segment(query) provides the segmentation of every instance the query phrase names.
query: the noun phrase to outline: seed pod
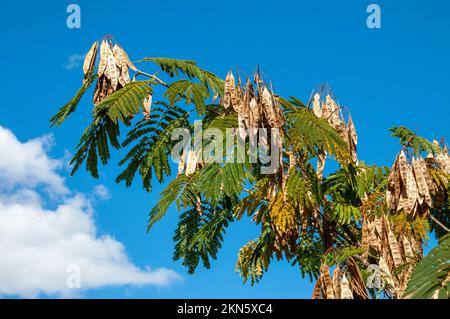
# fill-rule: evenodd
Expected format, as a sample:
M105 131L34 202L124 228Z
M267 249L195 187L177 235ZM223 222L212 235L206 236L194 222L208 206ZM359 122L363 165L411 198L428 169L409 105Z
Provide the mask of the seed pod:
M189 150L187 155L187 159L186 172L185 171L186 176L187 176L195 172L197 166L198 158L194 151L193 150Z
M178 176L179 176L184 173L183 172L185 167L185 155L183 152L183 154L180 158L178 164Z
M404 186L407 187L407 182L408 166L406 156L403 150L402 150L398 156L398 163L400 172L400 176L403 183Z
M412 167L409 165L407 165L407 172L406 176L407 180L406 187L406 193L405 208L405 212L408 214L414 215L415 212L414 209L416 206L416 202L418 197L418 193L416 181L413 174Z
M347 125L349 132L349 134L352 140L355 145L356 146L358 142L358 139L355 126L351 116L350 114L349 117Z
M333 285L330 277L329 270L329 269L327 265L321 265L320 268L320 272L322 280L323 285L325 288L326 294L326 298L329 299L334 299Z
M382 256L380 256L379 263L378 262L381 271L385 280L389 285L394 286L394 284L391 273L389 269L389 267L384 257Z
M326 102L325 106L327 117L328 122L332 125L333 119L334 114L333 101L330 95L327 95L326 98Z
M380 245L375 232L375 223L369 223L368 225L368 229L370 246L378 250L380 249Z
M344 122L341 120L340 113L340 108L337 104L334 99L331 99L331 103L332 115L331 120L332 118L332 122L335 126L338 125L340 122Z
M138 70L131 61L128 56L126 52L123 48L119 47L122 53L122 55L125 61L126 65L134 71L137 72Z
M318 279L315 284L313 292L312 299L321 299L321 281L322 280Z
M320 104L320 96L317 92L314 96L313 105L313 109L312 109L314 114L319 118L322 116L322 112Z
M402 265L404 263L403 262L398 244L398 243L394 234L391 229L390 231L389 229L388 235L388 239L390 248L394 263L395 267L398 267Z
M409 258L414 258L414 254L410 243L408 239L405 235L402 235L402 240L401 242L403 247L404 253L405 251L405 256Z
M231 106L231 92L230 94L231 88L231 72L228 72L224 82L224 94L222 99L222 103L221 103L224 108L227 109Z
M111 48L108 45L107 52L107 73L105 70L105 75L110 79L113 90L114 92L117 88L118 82L118 72L115 59L114 54Z
M85 58L83 66L83 71L85 75L88 75L92 69L95 63L96 55L97 55L98 43L99 42L95 41L88 52Z
M340 270L339 264L338 264L333 272L332 277L332 282L333 286L334 294L335 299L341 299L341 276L342 274Z
M235 79L232 73L230 71L229 84L229 90L231 106L232 106L235 112L238 112L238 102L239 104L238 94L236 88Z
M344 299L353 299L353 294L351 289L350 288L349 282L345 274L344 274L342 279L341 282L341 298Z
M316 173L318 178L321 179L322 177L325 166L326 156L326 152L324 151L320 151L317 158L317 166Z
M281 127L279 125L278 116L275 111L273 105L272 96L270 92L267 88L266 86L263 86L261 94L261 101L263 112L271 128Z
M98 70L98 75L99 77L102 76L105 71L107 66L108 56L108 51L109 45L105 39L104 39L101 44L100 47L100 60Z
M252 129L256 129L260 127L261 123L261 112L260 107L257 102L255 98L252 98L249 105L251 114L251 119L252 124L251 127Z
M143 106L143 114L145 119L148 120L150 119L151 108L152 102L152 94L150 94L144 99Z
M375 227L376 231L378 234L378 238L382 239L383 237L383 228L381 219L377 217L375 217L374 222Z
M422 165L420 164L420 160L416 159L413 159L413 172L417 183L418 191L420 195L428 206L429 207L433 206L432 205L432 201L431 197L424 174Z

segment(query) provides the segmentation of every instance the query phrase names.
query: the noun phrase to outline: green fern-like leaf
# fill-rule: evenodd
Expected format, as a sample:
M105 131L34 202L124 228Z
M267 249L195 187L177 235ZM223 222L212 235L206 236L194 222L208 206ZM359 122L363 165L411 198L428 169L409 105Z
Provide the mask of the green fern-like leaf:
M70 163L73 167L71 173L73 176L85 160L86 162L86 168L94 178L98 178L98 158L100 158L100 162L104 165L106 165L110 157L109 144L111 144L114 148L119 149L121 146L118 140L118 137L120 133L118 124L111 121L108 117L100 119L96 119L93 123L88 126L82 135L79 143L77 146L77 150Z
M173 143L171 140L171 134L174 129L182 127L190 127L186 118L187 114L185 111L175 105L171 106L164 102L155 102L149 119L144 119L136 123L134 128L128 134L121 146L126 147L136 142L126 155L119 163L119 165L127 164L125 170L115 179L118 183L124 181L127 187L131 185L137 172L139 172L142 180L143 186L147 191L151 191L151 180L154 172L159 182L163 182L165 176L170 176L171 170L169 162Z
M428 255L423 258L415 267L408 283L407 289L405 291L405 295L415 299L430 299L437 289L439 292L440 297L450 298L450 288L448 284L450 276L450 234L449 234L441 238L439 245L431 250Z
M213 206L224 196L232 198L237 197L240 195L243 189L243 185L247 176L245 172L244 164L234 163L227 163L223 165L217 163L213 163L206 166L199 171L199 187L202 191L202 193L206 199L210 201Z
M232 213L228 210L220 206L213 209L209 206L202 205L201 210L203 213L201 216L196 208L191 208L181 214L179 223L173 239L176 243L173 259L176 260L182 259L182 264L188 268L189 273L193 273L201 260L205 268L209 269L211 265L210 259L216 260L218 252L222 245L223 237L228 226L233 219Z
M289 140L295 148L299 149L305 147L314 154L318 150L325 150L331 155L336 156L340 161L345 162L349 157L346 142L342 139L334 128L330 126L326 119L318 118L310 111L303 109L297 109L287 114L289 128L288 133Z
M137 81L128 83L126 86L108 96L98 104L94 108L93 112L95 117L100 117L105 113L113 122L117 123L119 120L128 125L131 117L139 113L143 110L143 104L144 100L152 91L150 84L154 82L151 80L146 81Z
M157 64L161 69L171 77L179 76L180 73L184 74L190 79L198 79L202 85L216 94L223 95L223 80L218 77L212 73L198 67L195 61L189 60L181 60L169 58L145 58L141 61L146 62L153 62Z
M181 175L176 178L163 190L157 203L151 210L147 229L149 231L154 224L163 218L172 204L175 203L179 211L196 205L199 197L199 191L196 181L197 173L189 176Z
M97 74L91 72L91 74L87 76L86 80L84 81L82 86L72 98L71 100L58 110L58 111L50 120L51 126L58 126L62 124L70 114L74 112L82 97L97 77Z
M440 147L430 142L426 139L416 134L405 126L401 126L397 127L390 128L393 137L399 138L401 144L406 147L411 147L413 151L416 156L423 152L436 154L441 152Z
M172 105L184 98L186 104L194 103L196 107L198 115L203 115L205 112L205 99L209 98L210 96L208 89L201 85L188 80L181 80L171 83L164 95Z

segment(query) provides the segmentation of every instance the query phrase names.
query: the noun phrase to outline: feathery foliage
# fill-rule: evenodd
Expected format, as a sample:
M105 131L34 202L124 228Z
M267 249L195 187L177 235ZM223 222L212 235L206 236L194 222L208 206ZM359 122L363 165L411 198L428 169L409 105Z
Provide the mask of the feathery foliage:
M182 259L182 265L188 268L189 273L193 273L197 267L200 260L202 261L204 267L209 269L211 263L210 258L215 260L222 243L224 234L229 223L233 221L233 217L230 210L222 206L217 206L214 208L203 206L201 207L202 215L199 214L198 209L194 208L188 209L180 215L180 221L176 230L173 238L176 243L173 259L176 260Z
M205 70L198 67L195 61L189 60L181 60L169 58L144 58L141 62L151 62L156 63L160 67L162 71L166 73L171 77L178 77L181 73L185 75L190 79L198 79L203 86L207 89L217 94L222 95L223 93L223 80L219 78L211 72Z
M421 260L415 267L408 284L405 294L415 299L429 299L437 290L439 298L450 299L450 234L449 234L441 238L439 245L431 250L428 255Z
M95 72L95 74L91 72L83 83L81 87L72 98L72 99L63 106L59 110L50 120L51 126L58 126L62 124L70 114L74 112L81 99L85 93L98 76Z
M52 126L58 126L75 111L84 94L98 77L91 122L82 135L71 162L73 175L84 162L92 177L99 177L99 164L107 165L112 148L128 150L118 165L125 166L115 181L130 186L138 177L146 191L152 192L152 182L163 183L166 178L174 175L170 157L175 143L171 137L175 129L182 128L192 133L197 127L192 120L201 120L203 129L213 128L224 136L230 128L254 128L279 129L280 137L269 149L281 163L275 172L263 174L261 159L236 163L228 160L237 155L237 147L217 137L202 140L204 153L184 149L195 163L180 162L177 175L160 194L158 201L149 214L148 231L174 207L180 213L178 226L174 234L175 248L173 259L178 260L193 274L199 265L210 268L212 260L216 259L229 223L247 216L262 228L259 236L240 249L235 269L245 282L255 283L262 279L273 258L284 259L299 267L301 275L318 280L314 294L318 298L341 298L341 289L347 285L346 297L369 298L367 290L375 297L374 289L367 287L368 265L377 264L383 270L384 291L387 296L398 298L403 295L402 287L406 287L408 270L422 257L422 246L431 226L441 240L439 245L415 267L405 294L415 298L430 298L437 290L440 297L448 297L450 239L448 234L450 203L450 159L446 148L417 135L404 126L391 128L392 136L399 138L404 151L391 170L374 165L370 166L359 160L356 153L357 135L353 121L335 101L328 86L324 86L311 97L312 108L293 96L287 99L277 96L258 70L244 86L241 78L229 73L224 81L212 73L201 68L194 61L163 58L145 58L139 62L150 62L157 66L157 73L151 74L139 70L129 60L121 47L116 46L117 59L110 55L99 62L107 63L108 71L95 73L95 55L91 55L83 85L71 100L62 107L50 121ZM226 146L217 162L207 162L209 146ZM335 160L335 172L323 171L328 158ZM331 280L328 271L330 265L337 265ZM249 156L250 140L245 139L245 153ZM101 45L112 47L112 39L106 38ZM119 140L122 127L127 131L124 141ZM418 157L423 153L431 153L425 161ZM136 76L147 76L149 80L137 81ZM263 136L257 130L259 140L269 138ZM131 80L128 68L135 72ZM133 120L142 113L145 118ZM127 61L118 58L121 52ZM167 82L157 77L161 74Z
M440 147L430 142L426 139L416 134L408 128L403 126L395 127L390 129L393 137L399 138L401 145L411 147L414 152L416 156L423 152L436 154L441 151Z
M141 177L144 189L151 192L151 183L153 172L159 182L164 182L164 176L170 176L171 170L169 162L173 143L171 139L171 135L174 129L184 127L190 128L187 118L187 113L182 109L174 105L170 105L164 102L160 101L155 103L151 113L149 119L143 119L135 124L134 128L127 133L127 137L122 144L123 147L133 146L119 163L119 165L127 164L126 169L115 179L118 183L124 181L127 187L131 185L137 172Z
M145 98L152 93L152 88L150 84L154 83L152 79L145 81L137 81L128 83L126 86L107 97L94 107L93 114L94 112L94 117L100 117L106 115L116 124L119 120L125 124L129 124L130 119L135 115L139 113L143 110L143 103Z

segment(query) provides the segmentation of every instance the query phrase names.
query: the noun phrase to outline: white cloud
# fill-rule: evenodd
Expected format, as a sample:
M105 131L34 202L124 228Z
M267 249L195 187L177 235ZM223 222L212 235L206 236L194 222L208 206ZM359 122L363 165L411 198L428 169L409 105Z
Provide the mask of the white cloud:
M69 56L68 59L67 63L64 65L63 66L64 69L69 70L70 70L81 67L83 61L85 57L85 54L73 54Z
M8 130L0 126L0 203L0 295L17 295L25 297L36 297L42 294L70 297L79 294L80 289L70 289L67 284L70 266L75 264L80 270L81 291L111 285L145 285L166 286L179 279L179 275L170 269L160 268L153 270L149 268L142 269L134 265L129 259L122 243L107 235L101 237L97 234L91 202L88 196L81 194L73 194L68 191L61 176L57 172L61 165L60 161L49 158L46 152L51 138L47 137L35 139L22 143ZM107 188L98 184L93 192L105 199L109 194ZM46 200L41 193L41 184L50 196L52 209L47 208Z
M68 190L64 183L64 178L55 172L63 165L61 160L52 159L47 156L47 151L53 142L52 136L48 135L21 143L11 131L1 126L0 127L0 192L18 186L20 187L25 186L33 188L39 186L45 186L50 193L60 195L67 194Z
M97 198L103 200L109 200L111 197L111 195L107 187L102 184L101 184L94 186L93 194L94 198Z

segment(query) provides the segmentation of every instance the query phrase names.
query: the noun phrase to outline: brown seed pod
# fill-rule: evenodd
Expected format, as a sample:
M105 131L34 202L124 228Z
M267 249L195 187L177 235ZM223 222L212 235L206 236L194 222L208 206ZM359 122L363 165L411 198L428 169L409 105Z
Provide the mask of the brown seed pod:
M338 263L335 268L332 275L332 280L334 295L335 299L341 299L341 278L342 274Z
M152 102L152 94L150 94L144 99L143 106L143 114L145 119L148 120L150 119L151 108Z
M95 61L97 55L98 43L96 40L92 45L85 58L83 65L83 69L84 75L88 75L93 68Z
M341 281L341 299L353 299L353 293L351 289L350 290L350 285L348 280L345 274L344 274Z
M388 236L389 244L395 267L398 267L402 265L403 263L402 257L400 251L396 238L392 230L389 230Z
M312 109L314 114L319 118L322 116L322 112L320 104L320 94L316 93L314 96L313 103L313 107Z
M323 264L323 265L320 266L320 271L322 282L322 284L325 288L326 295L326 299L334 299L334 293L333 286L330 275L328 266Z
M107 56L108 52L107 49L109 48L109 44L107 42L105 38L104 40L102 40L100 47L100 60L98 70L98 74L99 78L102 76L106 69L107 65L107 61L108 57Z

